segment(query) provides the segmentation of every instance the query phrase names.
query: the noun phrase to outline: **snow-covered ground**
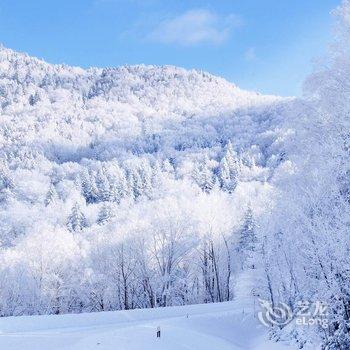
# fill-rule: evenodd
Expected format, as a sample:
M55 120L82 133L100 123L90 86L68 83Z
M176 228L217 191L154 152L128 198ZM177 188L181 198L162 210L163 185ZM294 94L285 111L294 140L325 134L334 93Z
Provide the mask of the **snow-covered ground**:
M258 322L251 311L234 302L195 305L180 307L176 307L109 312L47 316L10 317L0 319L0 350L15 350L19 349L42 350L74 349L81 350L97 349L104 350L155 350L159 349L170 350L195 349L206 350L236 350L240 349L263 350L280 350L295 349L282 344L274 343L268 340L267 329ZM158 325L161 329L161 339L156 339L156 332Z
M76 314L4 317L0 318L0 350L89 350L93 349L104 350L253 350L297 350L295 346L282 342L277 343L269 339L268 329L259 322L257 314L260 310L258 300L253 297L251 292L257 275L257 270L251 270L238 274L234 301L227 302L158 308ZM155 336L159 326L161 331L161 339Z

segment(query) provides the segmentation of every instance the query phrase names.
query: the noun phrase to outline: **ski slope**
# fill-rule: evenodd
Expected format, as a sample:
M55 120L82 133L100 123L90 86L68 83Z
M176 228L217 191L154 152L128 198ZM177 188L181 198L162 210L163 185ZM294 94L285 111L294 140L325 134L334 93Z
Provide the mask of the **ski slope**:
M52 316L10 317L0 319L0 349L5 350L29 349L34 350L66 350L70 349L81 350L99 349L104 350L189 350L238 350L242 349L261 350L286 350L295 349L282 344L274 343L268 340L267 330L259 324L251 311L247 312L235 302L196 305L176 307L81 314ZM156 339L156 330L159 325L161 329L161 339Z

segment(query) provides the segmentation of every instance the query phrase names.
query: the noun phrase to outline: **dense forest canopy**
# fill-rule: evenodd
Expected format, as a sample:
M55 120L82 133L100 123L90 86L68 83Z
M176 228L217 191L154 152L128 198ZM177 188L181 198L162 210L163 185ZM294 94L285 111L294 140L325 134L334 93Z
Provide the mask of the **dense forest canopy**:
M346 1L336 10L337 36L328 58L305 82L305 96L301 99L266 96L242 90L225 80L203 72L186 70L169 66L128 66L110 69L88 69L48 64L35 58L0 47L0 316L33 314L85 312L226 301L234 298L240 275L245 274L250 278L249 294L253 289L273 304L283 302L293 309L299 300L326 302L329 307L329 327L325 330L312 329L327 349L349 349L350 310L349 213L349 168L350 58L349 54L350 2ZM307 329L275 329L273 334L292 336L303 346Z

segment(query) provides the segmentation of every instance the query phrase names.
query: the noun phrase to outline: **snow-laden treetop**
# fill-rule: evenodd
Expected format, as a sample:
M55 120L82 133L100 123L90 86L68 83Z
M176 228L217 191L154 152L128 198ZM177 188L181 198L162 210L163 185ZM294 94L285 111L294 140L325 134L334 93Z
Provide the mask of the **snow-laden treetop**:
M231 135L205 136L210 131L209 124L216 123L221 124L214 127L218 132L227 133L228 128L223 116L230 117L229 123L233 122L232 113L244 114L243 110L267 106L280 99L272 96L263 96L256 93L242 90L225 80L206 73L169 66L125 66L117 68L93 68L86 70L80 68L63 65L53 65L21 53L0 47L0 110L3 117L1 121L7 131L0 140L2 145L6 147L8 135L11 129L11 137L20 133L21 142L30 141L32 149L43 148L46 153L53 147L62 155L68 143L73 148L95 145L111 141L119 149L133 150L145 141L149 145L148 138L159 140L177 149L192 147L193 143L206 144L221 141L225 143L230 139ZM237 126L240 124L236 115ZM215 123L215 117L220 119ZM64 156L66 160L70 157Z

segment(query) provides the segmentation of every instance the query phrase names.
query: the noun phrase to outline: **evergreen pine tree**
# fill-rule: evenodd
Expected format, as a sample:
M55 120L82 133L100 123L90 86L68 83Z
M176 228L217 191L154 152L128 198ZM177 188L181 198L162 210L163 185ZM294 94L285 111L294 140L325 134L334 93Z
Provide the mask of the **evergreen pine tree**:
M145 195L150 198L152 194L152 179L153 171L149 163L148 162L144 162L140 168L138 170L142 184L142 194Z
M248 266L251 268L255 268L251 261L253 259L253 255L256 250L257 240L253 215L251 208L249 207L245 215L243 225L241 230L237 249L242 259L242 266Z
M10 171L9 171L7 166L5 165L3 165L0 169L0 189L7 189L12 190L14 187L14 183L11 176L10 175Z
M112 171L108 173L107 174L107 178L109 186L109 196L108 201L113 202L120 203L121 200L131 195L130 190L130 189L126 175L124 169L122 168L117 164L115 164Z
M87 203L94 203L97 201L98 197L98 191L97 189L95 177L96 177L94 172L91 172L86 169L84 169L80 177L81 177L81 183L82 193Z
M205 158L207 159L202 163L197 163L194 168L193 171L192 176L195 181L198 185L204 192L209 193L213 188L215 184L215 179L214 175L212 171L208 166L209 159Z
M130 188L134 199L136 199L142 195L144 186L142 178L139 171L137 169L133 169L128 172L127 181L128 179L128 185Z
M85 217L80 208L79 204L76 202L72 208L71 213L68 218L67 222L67 226L70 231L73 232L81 231L83 228L87 227L87 221Z
M51 184L49 190L46 195L46 197L44 202L45 206L47 206L54 202L58 197L55 187L53 184Z
M33 106L39 101L40 101L40 96L37 91L36 93L35 91L35 94L31 94L29 98L29 103L32 107Z
M98 191L98 196L100 201L110 201L111 199L110 187L110 183L108 178L106 169L103 166L97 173L96 179L96 183Z
M226 147L226 152L220 163L219 170L219 175L221 186L226 192L232 193L235 189L237 185L240 165L236 152L233 149L231 142L229 141Z
M97 222L99 225L103 225L109 221L113 216L113 215L110 204L104 202L99 212Z

